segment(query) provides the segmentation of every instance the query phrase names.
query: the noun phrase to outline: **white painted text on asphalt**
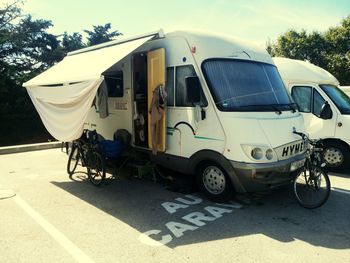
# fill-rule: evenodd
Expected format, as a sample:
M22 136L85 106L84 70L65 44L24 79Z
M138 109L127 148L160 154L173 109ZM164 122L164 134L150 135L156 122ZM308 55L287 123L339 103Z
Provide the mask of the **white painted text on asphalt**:
M175 238L179 238L183 236L185 232L197 230L201 227L205 226L207 222L211 222L221 217L225 214L233 213L233 208L240 208L240 205L220 204L216 204L226 208L215 206L208 206L204 207L204 211L200 212L192 212L186 215L181 218L183 221L180 222L172 221L165 223L165 226L169 232L161 236L160 240L155 240L154 238L156 235L163 234L161 230L155 229L147 231L143 233L139 236L139 240L143 243L152 246L158 246L165 245L171 242ZM186 199L184 198L176 198L174 202L165 202L160 205L170 214L173 214L180 210L188 208L192 205L196 205L202 203L202 199L196 196L186 195Z

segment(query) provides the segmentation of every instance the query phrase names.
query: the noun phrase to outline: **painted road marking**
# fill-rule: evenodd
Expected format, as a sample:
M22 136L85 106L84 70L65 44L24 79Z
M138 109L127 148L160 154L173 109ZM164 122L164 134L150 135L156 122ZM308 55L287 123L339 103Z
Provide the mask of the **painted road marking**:
M231 202L230 204L215 203L216 206L207 206L201 209L203 211L194 211L180 218L180 222L172 221L165 223L165 233L158 229L153 229L140 234L139 237L139 241L144 244L151 246L160 246L165 245L171 242L176 238L180 238L188 231L194 231L221 217L225 214L231 214L235 209L239 209L243 206L235 202ZM203 199L197 196L191 195L186 195L183 197L177 198L173 201L162 202L161 205L165 210L167 212L172 215L179 211L183 211L191 206L197 205L202 203Z
M19 206L36 222L54 239L74 258L77 262L84 263L94 263L94 261L89 257L79 248L63 234L43 217L31 207L21 198L18 195L12 198L16 203Z
M350 191L348 190L342 190L337 188L333 188L332 186L332 190L338 192L350 195Z

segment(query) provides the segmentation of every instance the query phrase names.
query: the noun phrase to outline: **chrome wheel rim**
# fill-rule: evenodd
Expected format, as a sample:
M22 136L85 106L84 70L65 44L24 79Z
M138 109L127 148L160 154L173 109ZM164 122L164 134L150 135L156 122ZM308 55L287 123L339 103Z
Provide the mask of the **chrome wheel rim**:
M225 176L223 172L218 167L214 166L208 166L203 172L203 178L202 176L204 186L209 193L217 195L222 193L225 190L226 182Z
M331 147L326 149L323 155L324 159L324 160L329 167L337 167L341 165L343 163L344 157L342 153L338 148Z

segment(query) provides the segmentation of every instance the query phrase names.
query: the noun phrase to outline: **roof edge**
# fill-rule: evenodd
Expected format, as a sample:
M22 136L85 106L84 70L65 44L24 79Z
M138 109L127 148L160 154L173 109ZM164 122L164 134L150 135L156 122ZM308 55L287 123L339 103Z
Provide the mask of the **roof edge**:
M148 33L140 35L127 38L120 40L114 40L96 45L88 47L74 51L68 53L67 56L70 56L83 53L88 52L99 49L112 46L117 45L136 40L144 38L151 36L155 36L159 38L163 38L164 36L164 34L163 29L159 29L158 31L155 31Z

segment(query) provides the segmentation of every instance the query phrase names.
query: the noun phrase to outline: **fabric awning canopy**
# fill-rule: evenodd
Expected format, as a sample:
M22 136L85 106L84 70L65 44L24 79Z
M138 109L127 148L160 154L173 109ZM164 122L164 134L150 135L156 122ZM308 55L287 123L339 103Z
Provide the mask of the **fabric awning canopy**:
M110 68L133 51L155 36L157 34L149 34L145 36L119 42L113 41L103 44L73 52L67 55L63 60L44 72L23 84L26 88L31 99L39 114L44 125L51 135L55 138L62 141L71 141L80 137L83 131L84 123L90 110L97 91L104 79L102 73Z
M23 84L24 87L40 86L47 85L53 85L78 82L95 79L99 79L102 73L115 64L127 55L153 37L155 36L153 35L130 41L112 44L112 41L108 47L103 47L104 44L97 46L96 45L92 51L89 51L90 48L81 51L69 53L62 61L30 80ZM101 46L101 48L97 47Z
M99 78L101 79L80 82L80 83L58 87L37 86L26 89L45 127L54 138L61 141L72 141L80 137L83 131L83 126L89 111L90 110L98 88L103 81L103 77Z

